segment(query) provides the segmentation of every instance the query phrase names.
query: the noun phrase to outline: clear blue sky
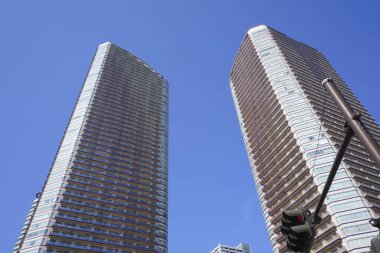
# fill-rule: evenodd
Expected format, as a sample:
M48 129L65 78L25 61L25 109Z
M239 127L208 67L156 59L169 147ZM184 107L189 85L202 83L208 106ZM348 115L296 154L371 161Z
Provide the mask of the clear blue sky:
M269 240L265 228L229 88L229 71L240 44L248 28L261 24L266 24L290 36L322 51L378 122L380 118L379 102L380 44L380 7L378 1L336 1L209 0L173 1L142 0L98 1L91 0L71 1L26 1L2 1L0 7L0 116L0 142L1 166L0 189L2 196L0 212L0 252L10 252L18 236L36 192L40 190L49 170L97 45L106 41L112 41L141 58L165 76L170 81L169 163L170 167L169 214L169 249L171 253L207 253L219 243L234 245L244 241L251 245L255 253L270 252Z

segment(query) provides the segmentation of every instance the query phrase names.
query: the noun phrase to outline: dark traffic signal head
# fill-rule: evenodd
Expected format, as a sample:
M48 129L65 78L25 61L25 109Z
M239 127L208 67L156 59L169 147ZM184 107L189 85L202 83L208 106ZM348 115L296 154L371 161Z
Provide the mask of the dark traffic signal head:
M288 235L290 232L290 227L291 227L304 224L305 223L305 219L304 214L302 211L296 209L294 210L289 210L283 211L283 216L282 221L281 232L284 234Z
M287 245L288 249L298 252L300 251L303 252L310 246L311 240L313 233L312 228L308 222L305 222L305 224L291 227L290 232L288 238Z
M309 210L303 210L301 211L296 209L294 210L287 210L283 212L283 216L281 230L282 234L288 235L287 247L291 250L297 252L309 252L312 242L314 235L314 229L311 221L310 214Z

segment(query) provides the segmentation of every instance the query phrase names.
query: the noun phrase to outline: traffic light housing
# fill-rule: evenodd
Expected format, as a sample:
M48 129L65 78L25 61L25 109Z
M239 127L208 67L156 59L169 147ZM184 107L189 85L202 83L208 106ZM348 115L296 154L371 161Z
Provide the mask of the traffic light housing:
M310 212L307 210L300 210L294 209L296 210L287 210L283 212L281 231L283 234L288 235L287 246L288 249L297 252L309 252L311 247L314 236L314 227L311 221Z
M305 221L303 212L299 210L295 209L296 210L289 210L283 211L283 215L282 222L281 231L282 233L287 235L290 233L290 229L291 227L304 224Z

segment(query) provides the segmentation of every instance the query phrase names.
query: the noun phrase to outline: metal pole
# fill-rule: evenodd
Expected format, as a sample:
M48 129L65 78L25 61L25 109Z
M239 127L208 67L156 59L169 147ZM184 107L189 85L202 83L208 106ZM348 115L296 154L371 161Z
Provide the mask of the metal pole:
M318 204L315 210L313 218L313 224L319 224L321 220L321 217L319 217L319 213L321 209L328 192L331 185L333 181L340 164L351 138L354 134L350 127L347 123L345 126L346 130L346 133L341 145L338 151L330 172L324 187Z
M358 112L355 113L339 91L336 87L332 79L327 77L322 83L322 84L343 114L344 117L353 131L374 161L378 168L380 168L380 148L378 144L374 139L371 134L367 132L360 119L360 113Z

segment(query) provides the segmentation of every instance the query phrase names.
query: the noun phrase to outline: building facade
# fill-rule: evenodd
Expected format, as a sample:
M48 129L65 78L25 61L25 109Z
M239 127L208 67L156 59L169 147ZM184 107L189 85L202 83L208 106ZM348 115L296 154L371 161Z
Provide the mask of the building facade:
M168 135L168 83L159 73L135 56L112 43L108 42L98 47L55 158L44 185L33 204L13 252L33 253L42 252L90 252L167 253Z
M249 245L244 243L240 243L239 245L235 247L227 246L219 244L216 248L211 251L210 253L252 253Z
M380 143L380 128L325 58L322 53L279 32L264 25L260 25L249 30L243 41L235 59L230 75L230 86L250 163L270 239L274 252L286 252L286 237L281 234L280 229L283 210L306 207L313 211L316 206L340 144L344 135L344 120L339 110L325 91L321 84L325 78L332 78L354 110L362 113L362 120L370 133ZM380 215L380 171L355 136L350 144L328 194L321 214L323 219L317 230L316 238L313 245L313 252L368 252L371 238L378 234L377 230L371 227L368 220Z

